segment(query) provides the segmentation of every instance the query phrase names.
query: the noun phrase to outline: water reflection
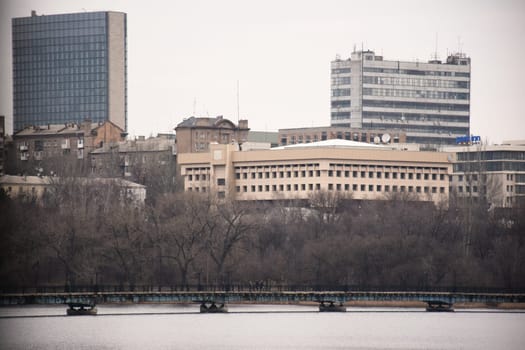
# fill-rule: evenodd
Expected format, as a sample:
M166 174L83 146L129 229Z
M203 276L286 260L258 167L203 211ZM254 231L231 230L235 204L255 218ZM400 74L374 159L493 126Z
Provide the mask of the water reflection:
M0 349L23 349L32 348L45 349L70 348L93 349L313 349L486 349L522 349L525 342L525 314L519 313L479 312L484 310L450 313L427 313L420 309L351 308L347 313L317 313L317 306L277 305L229 305L230 314L198 314L198 305L98 305L99 316L64 317L66 306L32 306L0 308ZM41 317L46 314L53 317Z

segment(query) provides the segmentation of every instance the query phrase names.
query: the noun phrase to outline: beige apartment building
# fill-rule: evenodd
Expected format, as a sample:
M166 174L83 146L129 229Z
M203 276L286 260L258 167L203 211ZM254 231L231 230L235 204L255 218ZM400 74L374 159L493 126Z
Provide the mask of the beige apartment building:
M305 144L299 144L264 150L242 151L236 143L226 145L218 144L210 144L209 152L197 153L178 153L178 161L184 181L184 191L207 192L216 192L219 197L228 197L240 200L265 200L306 199L317 191L335 191L350 195L355 199L370 200L385 199L395 193L408 193L418 200L437 202L448 199L449 189L449 175L453 172L449 153L401 151L385 146L337 139Z

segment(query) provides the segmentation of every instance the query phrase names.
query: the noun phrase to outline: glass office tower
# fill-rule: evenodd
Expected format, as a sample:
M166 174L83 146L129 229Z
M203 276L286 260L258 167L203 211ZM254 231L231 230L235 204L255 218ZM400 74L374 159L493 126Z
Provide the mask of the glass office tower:
M125 130L127 129L127 83L126 14L118 12L92 12L52 15L38 15L33 11L31 17L12 18L13 70L13 119L15 132L32 125L79 123L87 119L96 122L110 121Z

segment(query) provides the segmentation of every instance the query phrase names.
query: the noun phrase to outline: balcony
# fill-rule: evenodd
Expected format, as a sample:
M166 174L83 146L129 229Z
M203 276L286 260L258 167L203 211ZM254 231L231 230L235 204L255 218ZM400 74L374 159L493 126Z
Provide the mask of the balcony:
M61 145L61 149L70 149L70 140L68 139L64 139L66 140L62 140Z
M84 139L78 139L77 142L77 148L79 149L83 149L84 147Z
M27 161L29 158L29 153L27 152L22 152L20 155L20 160L25 161Z
M20 144L19 149L21 151L27 151L28 149L28 145L26 144Z

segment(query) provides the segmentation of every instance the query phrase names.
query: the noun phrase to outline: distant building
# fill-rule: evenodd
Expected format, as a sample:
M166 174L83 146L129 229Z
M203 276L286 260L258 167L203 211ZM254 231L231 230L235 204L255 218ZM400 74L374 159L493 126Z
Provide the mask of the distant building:
M32 126L19 131L13 135L13 146L9 155L9 174L23 173L30 174L35 173L35 167L40 167L47 162L51 166L80 164L85 166L89 161L88 153L106 144L112 144L124 139L126 134L121 128L108 121L101 123L93 123L89 120L79 124L69 123L56 125L50 124L43 126ZM59 169L42 169L47 175L51 171L55 171Z
M102 147L92 151L90 154L91 162L91 173L101 176L120 176L128 178L144 183L148 166L163 169L166 174L175 169L176 158L175 136L170 134L160 134L156 137L148 138L140 137L134 140L129 140L123 141L113 144L107 144Z
M291 128L289 129L279 129L278 134L279 143L281 146L315 142L333 139L341 139L367 143L389 144L396 143L406 143L406 133L399 130L371 130L359 128L339 127L333 125L328 127Z
M127 127L127 73L126 14L119 12L87 12L51 15L38 15L33 10L31 17L12 18L13 72L13 113L14 133L32 125L79 123L88 118L97 123L110 121L125 131Z
M269 144L271 148L272 147L277 147L279 144L278 132L255 131L250 130L248 134L247 142L258 143L262 143Z
M240 120L237 126L231 121L220 116L212 118L198 118L192 116L179 123L176 127L176 140L178 153L185 153L208 152L210 143L228 144L233 142L240 143L247 141L249 130L247 120Z
M4 190L6 194L12 198L23 198L29 200L40 201L47 193L51 193L54 189L62 183L63 179L55 177L23 176L17 176L5 175L0 177L0 188ZM94 186L98 187L109 186L115 186L119 189L122 199L129 199L136 203L140 204L144 203L146 196L146 190L145 186L121 179L101 178L74 178L73 181L83 186Z
M512 207L518 204L525 205L525 140L519 141L505 141L500 145L492 145L488 146L477 145L452 147L445 149L449 152L453 152L454 156L453 174L451 178L451 189L458 197L469 198L476 200L482 199L487 201L487 205L501 208Z
M406 131L407 142L412 143L440 145L450 145L455 143L455 137L469 135L470 117L470 76L471 72L470 59L463 54L455 54L448 56L446 62L431 60L427 62L410 62L387 60L371 51L354 51L348 59L337 59L331 63L331 125L355 128L397 130Z
M449 159L449 154L438 152L415 152L394 150L390 147L344 140L328 140L305 144L299 144L265 150L241 151L237 144L221 145L212 143L207 153L178 153L178 159L185 191L202 192L214 192L220 197L227 197L239 200L268 200L305 199L319 191L337 192L350 195L355 199L370 200L380 200L396 194L407 194L415 200L438 202L448 200L449 188L449 176L452 171L452 164Z

